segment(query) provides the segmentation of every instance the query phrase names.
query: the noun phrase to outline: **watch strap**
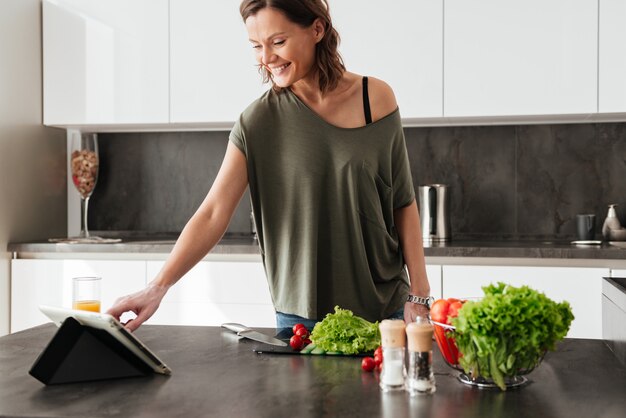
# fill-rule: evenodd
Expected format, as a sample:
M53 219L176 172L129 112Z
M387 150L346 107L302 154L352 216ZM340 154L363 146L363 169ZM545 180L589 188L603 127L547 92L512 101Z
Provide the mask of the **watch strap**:
M434 297L430 296L425 297L413 295L409 294L407 298L407 302L411 302L411 303L423 305L430 309L430 305L431 307L433 300L434 302Z

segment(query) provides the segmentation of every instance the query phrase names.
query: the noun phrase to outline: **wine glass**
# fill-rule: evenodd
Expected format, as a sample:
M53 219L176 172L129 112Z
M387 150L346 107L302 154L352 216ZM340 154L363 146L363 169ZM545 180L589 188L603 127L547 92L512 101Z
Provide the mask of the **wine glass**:
M74 132L71 137L71 148L70 165L72 181L81 197L81 227L80 238L91 238L88 227L88 210L89 200L95 188L98 178L99 160L97 134L93 133L88 133Z

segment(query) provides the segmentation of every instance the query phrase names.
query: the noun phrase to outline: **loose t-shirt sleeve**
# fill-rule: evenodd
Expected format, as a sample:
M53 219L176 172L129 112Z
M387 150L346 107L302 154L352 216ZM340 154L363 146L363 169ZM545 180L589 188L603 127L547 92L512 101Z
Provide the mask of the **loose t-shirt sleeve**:
M244 132L242 128L242 118L241 115L237 121L236 121L234 126L229 135L229 140L247 156L247 153Z
M408 205L414 200L415 196L410 167L404 136L401 126L399 126L392 145L392 177L393 203L394 209L400 208Z

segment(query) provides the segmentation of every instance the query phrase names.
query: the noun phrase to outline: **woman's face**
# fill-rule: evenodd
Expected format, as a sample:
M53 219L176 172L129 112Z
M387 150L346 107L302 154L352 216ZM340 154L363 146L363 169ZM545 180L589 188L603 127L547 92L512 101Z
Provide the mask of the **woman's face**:
M245 23L251 43L254 49L257 61L270 73L275 84L282 88L288 87L301 80L312 75L312 71L315 58L315 45L323 38L323 26L319 20L315 21L310 27L304 28L290 21L283 12L267 7L247 19Z

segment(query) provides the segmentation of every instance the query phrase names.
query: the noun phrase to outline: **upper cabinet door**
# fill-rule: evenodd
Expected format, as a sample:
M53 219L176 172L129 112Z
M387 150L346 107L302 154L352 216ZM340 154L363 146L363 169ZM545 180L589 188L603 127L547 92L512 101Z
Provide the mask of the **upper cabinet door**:
M168 121L168 0L43 0L43 11L44 123L50 125L149 123L163 123Z
M184 0L173 0L170 5L171 89L171 123L196 122L233 122L247 106L270 87L266 84L262 84L255 57L245 26L239 13L239 2L227 1Z
M444 42L444 116L491 116L514 115L588 114L597 112L597 45L598 19L597 0L473 0L446 0L444 14L445 27Z
M620 112L626 112L626 2L622 0L600 0L599 66L599 112L603 113Z
M347 70L381 79L389 84L394 90L403 119L441 117L443 112L442 107L443 91L442 87L443 71L442 53L443 43L443 0L396 0L392 1L374 0L365 1L345 0L331 0L330 5L331 16L341 38L340 50Z

